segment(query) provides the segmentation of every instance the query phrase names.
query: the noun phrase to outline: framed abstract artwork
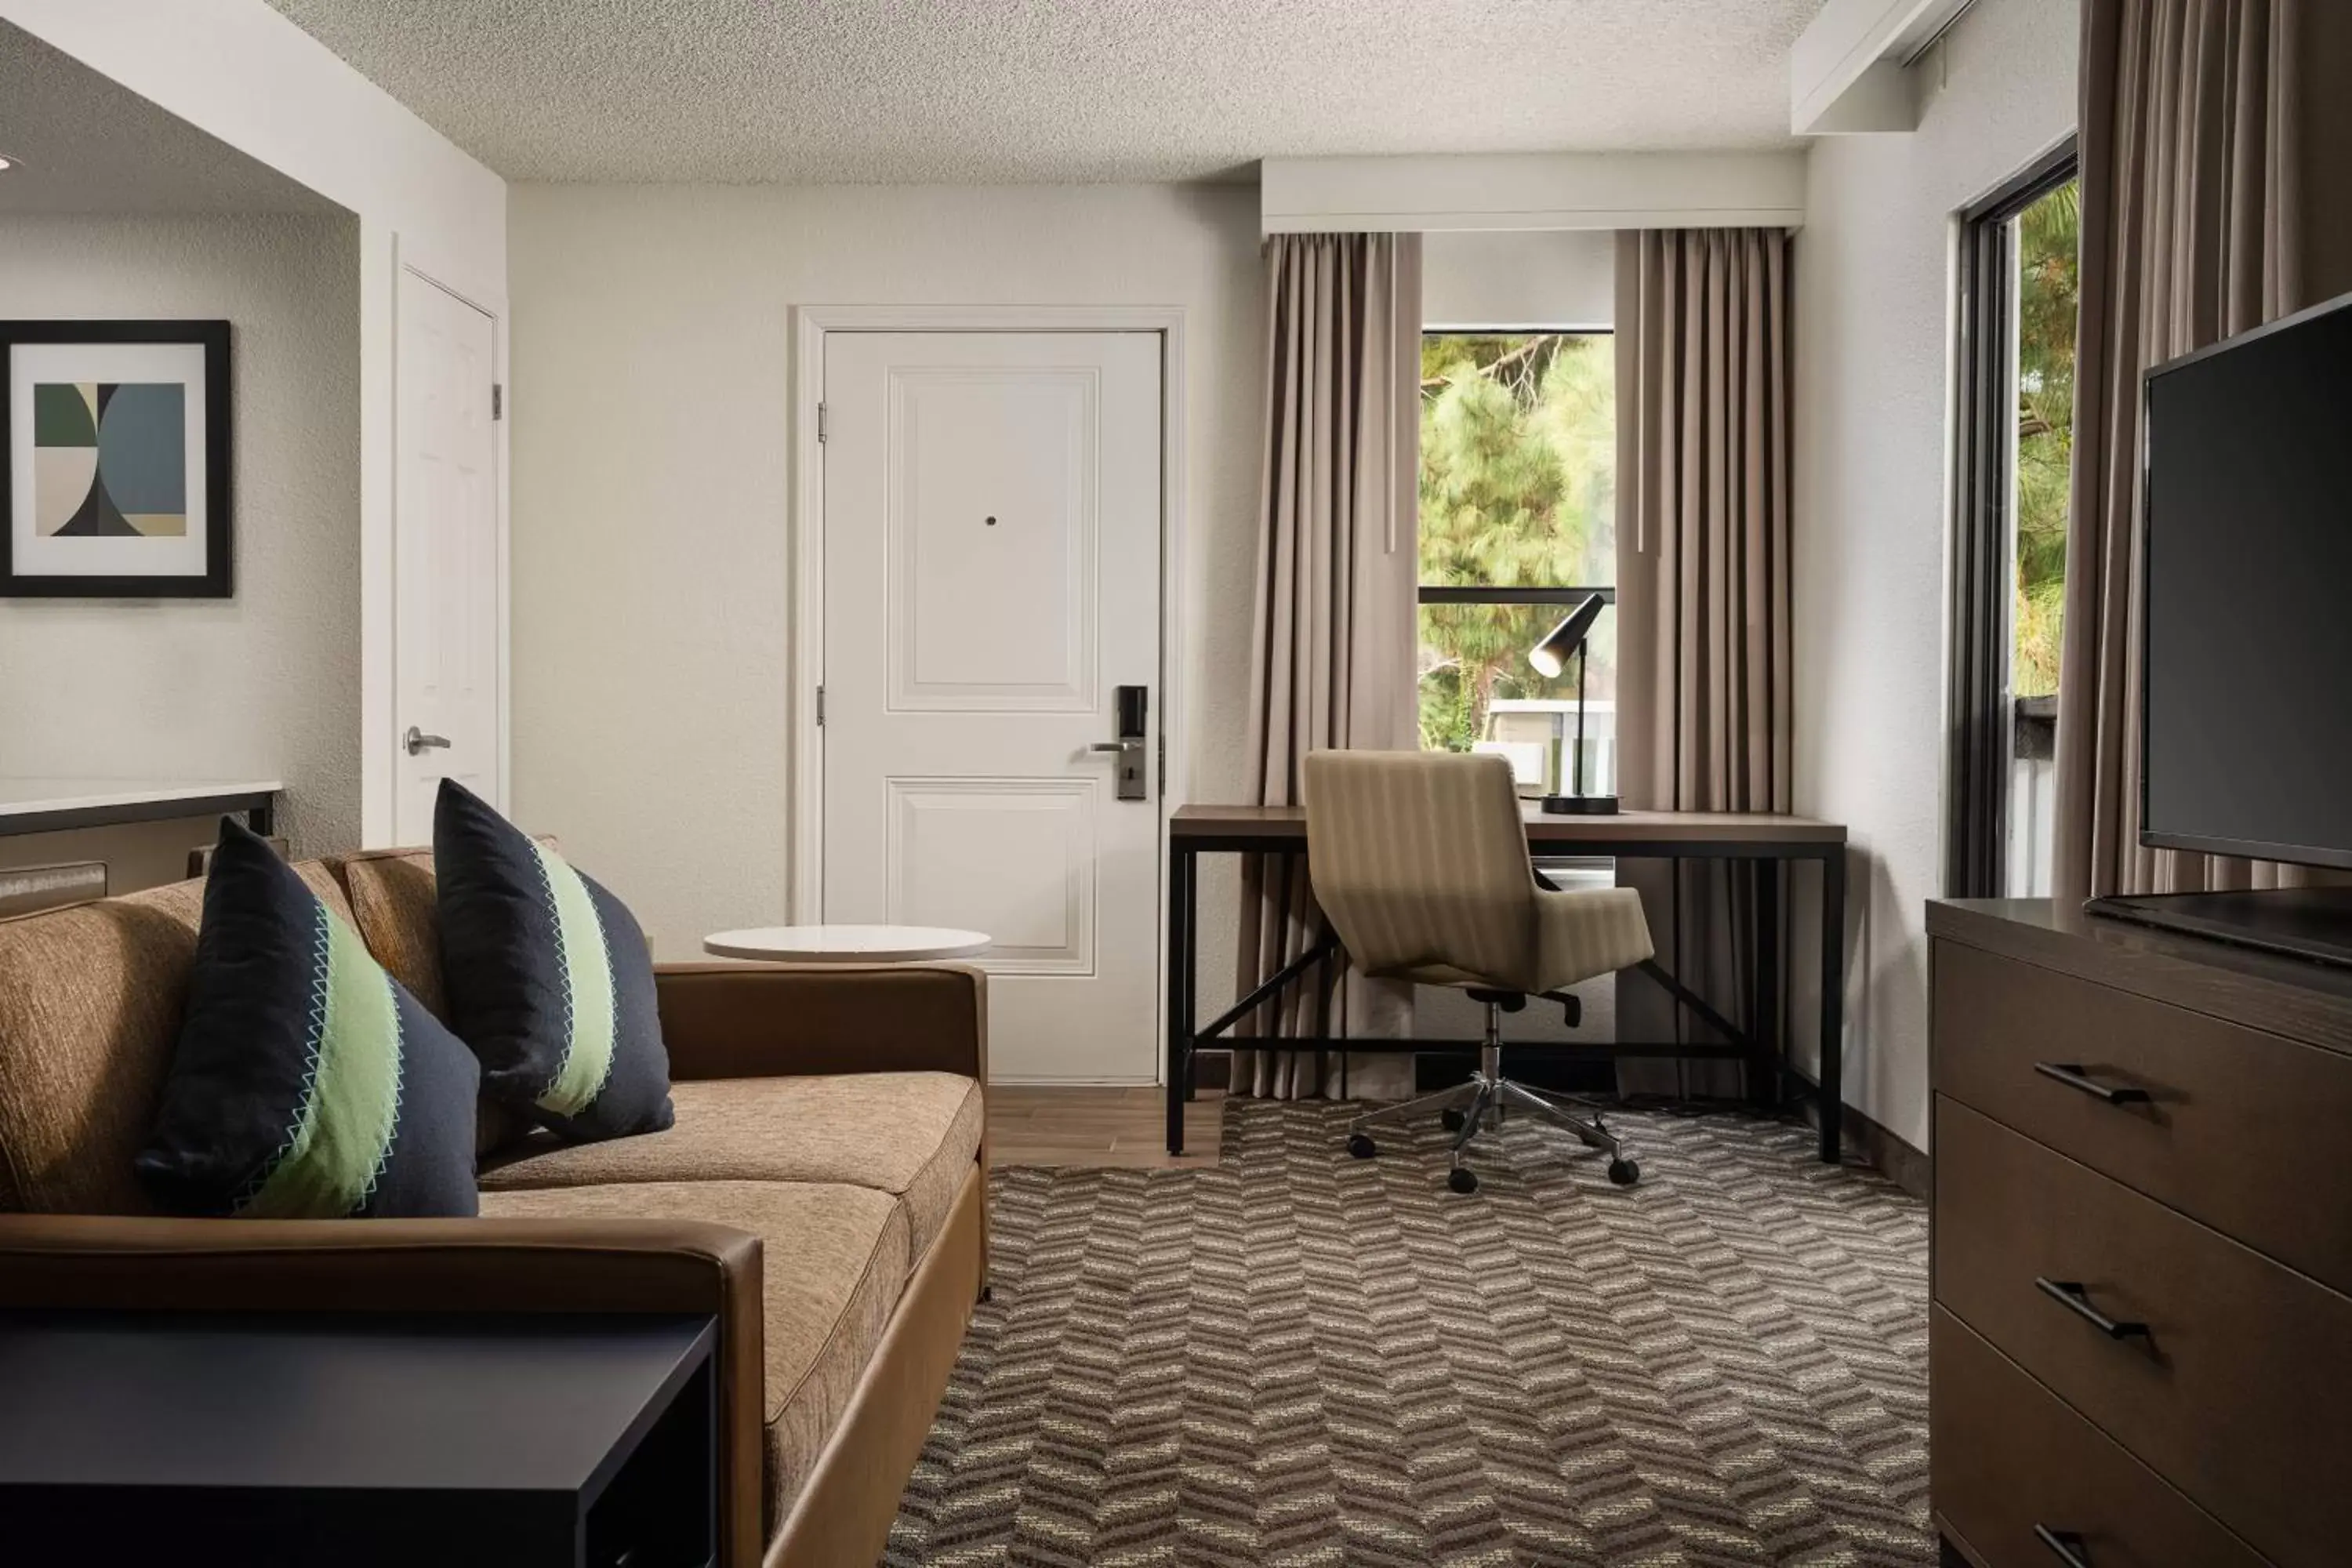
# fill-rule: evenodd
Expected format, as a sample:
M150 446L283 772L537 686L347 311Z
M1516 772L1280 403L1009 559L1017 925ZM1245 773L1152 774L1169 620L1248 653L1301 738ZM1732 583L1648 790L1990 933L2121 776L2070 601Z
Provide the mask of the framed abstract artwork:
M227 597L231 592L231 473L230 330L227 321L0 321L0 596Z

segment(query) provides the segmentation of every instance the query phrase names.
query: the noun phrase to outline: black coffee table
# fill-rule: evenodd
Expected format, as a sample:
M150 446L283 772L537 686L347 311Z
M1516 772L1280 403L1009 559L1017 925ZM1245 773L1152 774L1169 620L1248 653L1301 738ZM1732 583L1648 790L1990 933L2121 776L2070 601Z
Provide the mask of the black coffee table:
M496 1564L502 1568L704 1568L715 1556L714 1322L705 1316L476 1317L262 1316L162 1313L0 1314L0 1554L23 1563L286 1564Z

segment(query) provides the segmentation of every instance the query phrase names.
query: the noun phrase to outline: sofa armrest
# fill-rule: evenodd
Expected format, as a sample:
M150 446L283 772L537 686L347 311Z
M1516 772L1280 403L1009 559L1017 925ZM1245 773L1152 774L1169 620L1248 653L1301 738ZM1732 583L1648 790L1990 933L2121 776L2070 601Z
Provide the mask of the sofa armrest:
M594 1218L529 1219L233 1220L88 1215L0 1215L0 1308L165 1308L212 1310L271 1310L725 1312L747 1301L757 1326L761 1243L748 1233L708 1223Z
M674 1079L921 1070L952 1071L986 1083L986 976L981 970L964 964L789 965L689 963L656 965L659 1014Z
M188 1310L251 1313L507 1313L641 1312L710 1313L718 1321L721 1562L735 1568L759 1563L762 1546L763 1333L761 1240L749 1233L706 1222L593 1219L256 1220L0 1214L0 1309Z

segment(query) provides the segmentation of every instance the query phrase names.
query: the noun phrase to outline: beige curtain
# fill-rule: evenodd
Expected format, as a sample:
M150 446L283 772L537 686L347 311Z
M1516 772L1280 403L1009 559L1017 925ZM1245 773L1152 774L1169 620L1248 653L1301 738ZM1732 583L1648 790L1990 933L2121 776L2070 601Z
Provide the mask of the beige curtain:
M1276 235L1266 243L1266 409L1246 758L1252 804L1298 805L1300 759L1312 749L1406 749L1417 743L1415 694L1421 240L1416 235ZM1308 948L1325 929L1298 858L1264 856L1244 860L1236 976L1244 993ZM1317 973L1242 1023L1240 1037L1403 1035L1410 1017L1411 988ZM1338 1055L1315 1051L1237 1048L1232 1082L1234 1092L1291 1099L1337 1091ZM1360 1058L1351 1068L1384 1061L1392 1075L1404 1058ZM1351 1069L1350 1092L1375 1088Z
M1778 229L1622 231L1616 262L1619 791L1628 809L1785 812L1790 808L1790 290L1788 235ZM1731 1021L1748 1026L1753 872L1719 863L1620 863L1620 881L1642 889L1660 961ZM1712 1032L1642 976L1620 978L1619 1035L1625 1039L1713 1040ZM1736 1063L1626 1060L1619 1082L1627 1092L1729 1093L1738 1085Z
M2084 0L2082 58L2082 244L2074 450L2060 689L2053 887L2062 903L2096 895L2273 886L2301 879L2297 868L2139 847L2137 531L2141 452L2140 377L2148 367L2284 314L2352 283L2344 274L2345 155L2352 5L2287 0ZM2319 215L2317 232L2305 239L2306 200Z

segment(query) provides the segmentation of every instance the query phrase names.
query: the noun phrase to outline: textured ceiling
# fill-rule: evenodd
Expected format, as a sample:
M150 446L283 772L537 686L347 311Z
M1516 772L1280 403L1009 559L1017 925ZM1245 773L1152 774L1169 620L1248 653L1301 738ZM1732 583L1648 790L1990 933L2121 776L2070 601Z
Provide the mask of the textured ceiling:
M341 208L17 28L0 22L0 152L18 163L0 175L0 214L336 213Z
M523 180L891 182L1109 181L1218 178L1269 155L1755 147L1788 144L1788 49L1822 0L269 0L360 70L504 176Z

